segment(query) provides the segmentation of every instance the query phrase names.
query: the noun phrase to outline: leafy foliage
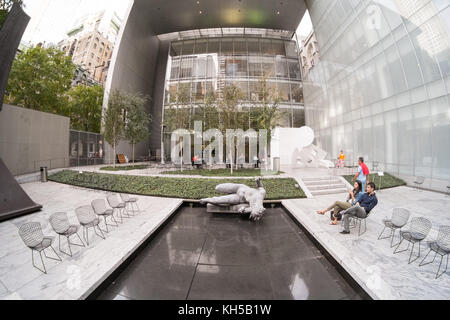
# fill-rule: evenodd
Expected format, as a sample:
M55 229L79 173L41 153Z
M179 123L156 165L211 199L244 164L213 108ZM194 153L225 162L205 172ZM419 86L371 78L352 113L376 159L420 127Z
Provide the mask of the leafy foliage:
M108 107L103 115L103 133L104 138L113 148L114 159L113 162L115 168L116 162L115 156L116 152L116 147L123 138L124 134L125 118L125 113L127 98L123 95L117 89L110 95L108 103Z
M91 173L80 173L76 171L65 170L49 176L49 180L62 183L83 187L114 192L163 197L187 199L197 199L222 195L215 191L215 187L219 184L224 183L240 183L255 188L257 183L252 179L205 179L173 178L134 176ZM275 200L301 198L306 197L303 191L296 187L296 180L289 178L285 179L262 179L267 192L266 200Z
M401 179L398 178L390 174L384 172L384 176L382 176L380 181L380 177L376 174L370 174L368 178L370 182L374 182L376 185L377 191L379 188L381 184L381 189L387 189L406 185L407 183ZM353 185L352 179L354 178L354 175L347 175L343 177L349 182L349 183Z
M253 101L253 107L251 111L251 119L254 126L260 130L264 129L267 130L268 139L269 146L272 136L272 132L276 126L280 125L280 121L285 114L280 110L279 105L280 100L278 91L267 87L267 78L260 78L258 85L258 93L259 101Z
M132 161L134 162L135 154L134 150L137 143L141 142L149 137L149 125L151 121L151 116L147 113L145 109L145 105L149 99L148 97L138 93L126 95L126 107L125 105L126 116L124 132L124 136L127 141L132 145L133 149Z
M14 3L18 3L21 6L23 6L23 0L0 0L0 30L3 24L6 19L6 17L11 9Z
M182 175L203 176L207 176L211 177L215 176L218 177L229 177L231 172L227 169L215 169L213 170L199 170L177 171L169 171L161 172L161 174L172 175ZM261 169L241 169L234 172L231 176L242 177L256 177L261 176ZM269 171L271 172L265 172L266 175L280 175L281 172L275 172Z
M43 48L37 46L26 50L20 53L14 62L11 71L5 97L7 102L27 108L47 112L64 115L68 115L67 104L67 92L70 88L75 68L70 58L65 56L64 53L54 48Z
M169 108L165 110L164 115L164 124L167 128L168 132L172 132L178 129L189 129L191 124L190 122L191 108L188 104L190 97L190 84L180 84L175 94L171 96Z
M69 114L71 121L71 129L96 133L100 133L101 128L102 110L104 91L103 87L96 85L93 86L79 85L74 87L68 92L70 109Z
M118 166L114 168L114 167L109 166L100 168L101 171L126 171L139 170L143 170L149 168L149 166L147 165L132 165L130 166Z

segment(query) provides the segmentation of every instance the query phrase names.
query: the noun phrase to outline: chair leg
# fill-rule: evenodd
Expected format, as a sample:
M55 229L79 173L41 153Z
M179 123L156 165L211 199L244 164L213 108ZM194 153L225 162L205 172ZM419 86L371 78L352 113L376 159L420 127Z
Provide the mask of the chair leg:
M406 249L399 251L398 250L404 239L405 238L402 238L399 243L397 247L394 251L394 254L400 253L408 250L410 245L410 243L408 240L408 245L407 249Z
M60 258L56 251L51 244L50 247L53 251L57 257L58 258L53 258L46 255L45 249L43 250L44 254L45 257L52 260L59 261L61 262L62 261L61 256Z
M420 258L421 253L420 252L421 247L421 243L420 241L418 242L419 248L418 256L413 260L411 260L413 252L414 252L414 248L416 243L414 243L411 251L410 256L408 263L409 264L410 264L415 261L419 258Z
M391 231L390 235L387 237L382 237L383 234L387 227L388 226L384 226L384 227L377 240L381 240L385 239L390 238L392 233L392 229L390 229Z
M87 227L83 227L83 236L87 244L88 247L89 245L89 238L88 229Z
M437 253L436 251L433 259L433 260L429 262L425 263L424 262L432 251L434 250L430 249L426 256L424 258L419 265L420 266L424 266L430 264L434 262L437 255Z
M364 219L358 219L359 221L359 231L358 235L360 236L364 234L367 230L366 218ZM361 233L362 225L364 221L365 228L364 226L364 232Z
M97 235L103 239L105 239L105 237L103 233L103 232L99 226L98 224L97 227L99 230L101 234L101 235L97 233L97 230L94 225L93 229L94 227L94 231L96 234Z
M69 241L70 245L72 245L82 247L86 247L79 235L78 233L79 232L75 233L79 239L81 243L81 245L79 244L74 243L70 242L70 238L69 236Z
M445 273L446 273L448 265L448 256L449 256L447 253L446 265L445 269L441 272L443 273L439 273L442 263L442 262L444 255L441 255L441 259L439 267L437 271L435 279L437 279L443 275Z
M47 274L46 268L44 262L42 258L41 252L39 252L41 260L42 265L44 270L43 270L35 265L34 258L34 251L35 250L31 249L32 255L32 263L33 267L34 267L45 274Z
M72 253L72 251L70 245L69 237L66 237L67 239L69 249L69 253L66 252L61 249L61 235L58 235L59 244L59 248L58 246L60 252L67 255L71 257L73 256Z

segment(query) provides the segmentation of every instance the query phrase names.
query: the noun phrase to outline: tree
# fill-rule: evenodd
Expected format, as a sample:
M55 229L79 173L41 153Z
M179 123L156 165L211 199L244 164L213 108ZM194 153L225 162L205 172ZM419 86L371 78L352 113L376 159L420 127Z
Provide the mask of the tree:
M108 107L104 113L103 118L103 131L102 133L105 139L113 148L113 165L115 169L116 163L116 149L117 145L123 138L125 120L124 117L126 107L127 99L120 91L116 90L111 94L108 103Z
M135 148L136 144L148 138L150 133L149 130L149 125L151 121L151 116L147 113L145 109L145 105L149 99L148 97L143 95L139 93L127 95L126 104L126 113L125 128L124 133L127 140L132 146L132 159L134 163L135 157Z
M14 3L18 3L19 5L23 7L23 0L0 0L0 30L3 24L6 19L6 17L11 9Z
M227 129L242 129L241 113L239 109L239 103L243 98L243 94L239 87L234 84L224 86L222 97L219 101L217 105L219 113L220 121L219 125L220 129L225 137ZM227 156L230 162L231 170L231 174L233 174L233 153L236 151L230 149L230 152Z
M100 133L102 116L102 108L104 92L103 86L95 85L93 86L79 85L78 86L71 88L68 93L69 99L69 114L71 121L71 128L75 130L97 133Z
M280 100L278 91L275 89L271 89L267 87L267 78L260 78L258 86L258 95L259 101L254 101L252 109L250 116L254 124L256 124L257 129L261 130L262 129L267 131L267 135L268 141L267 146L270 150L270 145L272 136L272 132L277 125L279 125L280 121L285 113L280 110L279 105ZM265 153L267 156L267 149ZM267 160L266 163L267 166Z
M67 97L66 93L70 88L75 69L70 57L66 57L63 52L53 48L43 48L37 46L26 50L20 53L14 62L11 71L5 97L7 102L27 108L36 110L64 115L68 115L67 104Z
M169 133L170 133L178 129L190 129L191 109L189 104L190 96L190 84L180 84L177 89L176 93L170 97L170 101L169 108L164 110L164 117L163 124L167 129ZM164 143L162 146L162 161L164 161ZM179 137L177 143L181 143L182 137ZM181 161L181 168L182 170L183 161Z

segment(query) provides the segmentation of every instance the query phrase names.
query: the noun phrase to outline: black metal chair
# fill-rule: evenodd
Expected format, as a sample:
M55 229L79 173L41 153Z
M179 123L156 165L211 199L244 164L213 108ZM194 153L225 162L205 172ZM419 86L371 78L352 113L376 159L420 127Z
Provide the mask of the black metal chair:
M393 241L395 236L395 230L400 229L406 225L408 221L410 216L410 212L408 210L401 208L394 208L393 210L392 217L390 220L384 219L383 222L385 226L382 231L378 238L378 240L386 239L391 238L391 245L390 243L391 248L392 248L398 244L393 245ZM387 227L391 230L389 236L382 237L383 234Z
M88 246L89 246L89 228L93 228L96 235L102 238L103 239L105 239L105 237L102 230L100 229L99 224L100 220L99 218L94 212L91 206L83 206L76 209L76 215L82 227L83 225L83 236ZM98 234L96 228L95 229L96 226L99 230L101 234Z
M423 176L417 176L415 179L414 183L416 187L416 190L420 190L419 187L424 183L425 179Z
M117 209L118 216L121 220L121 223L123 223L123 221L124 215L126 210L127 212L126 203L124 202L120 202L118 199L117 195L113 194L115 195L109 195L107 198L108 203L113 209L115 212ZM126 218L130 218L131 217L127 214Z
M134 215L135 211L135 205L138 213L139 211L140 213L140 209L137 203L139 198L131 197L127 194L120 194L122 201L125 202L126 206L130 205L129 206L132 211Z
M32 223L27 223L19 227L19 234L26 246L30 248L32 253L32 261L33 267L46 274L47 274L46 268L42 256L42 252L44 252L44 256L48 259L62 262L62 260L52 246L54 239L53 237L45 237L42 231L41 223L36 222L30 222ZM39 253L43 267L43 270L36 266L34 260L34 251L37 251ZM44 250L50 247L58 258L57 259L47 256Z
M428 235L431 229L432 225L431 221L426 218L421 217L417 218L413 218L410 224L410 231L404 231L400 230L401 239L397 247L394 251L394 254L400 253L408 250L411 243L413 244L408 263L410 264L415 261L420 257L420 251L421 243ZM411 260L414 249L416 243L419 243L419 252L417 257L413 260ZM400 251L397 251L403 242L403 240L408 241L408 248Z
M91 202L92 207L95 213L99 216L104 218L104 221L106 229L106 233L109 233L108 225L111 226L118 227L118 223L115 219L114 214L113 216L114 210L115 209L107 209L106 204L104 199L98 199ZM107 218L110 217L111 219L115 224L108 224L107 222Z
M450 252L450 226L440 226L438 236L436 241L430 242L428 243L430 250L420 264L420 267L434 262L438 253L441 257L439 267L436 274L436 280L445 273L446 273L448 265L448 259ZM425 263L424 262L432 251L435 252L434 258L431 262ZM444 256L447 256L445 270L439 274Z
M58 234L59 246L59 251L72 257L73 256L72 252L71 245L82 247L86 247L83 242L78 233L80 226L78 225L71 225L66 212L59 212L61 213L56 213L51 216L49 220L52 227L54 231ZM69 254L61 249L61 236L66 237L69 249ZM77 235L82 245L73 243L70 242L70 236Z

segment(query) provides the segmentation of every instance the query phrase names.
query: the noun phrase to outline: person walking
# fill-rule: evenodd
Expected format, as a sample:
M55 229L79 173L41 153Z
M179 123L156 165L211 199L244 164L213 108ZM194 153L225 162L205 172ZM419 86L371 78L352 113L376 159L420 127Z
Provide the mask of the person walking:
M364 162L364 158L360 156L359 161L358 172L357 172L352 180L353 183L355 180L359 180L362 184L363 188L363 192L364 190L365 192L367 183L369 183L369 174L370 174L369 170L367 166Z

